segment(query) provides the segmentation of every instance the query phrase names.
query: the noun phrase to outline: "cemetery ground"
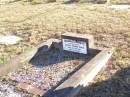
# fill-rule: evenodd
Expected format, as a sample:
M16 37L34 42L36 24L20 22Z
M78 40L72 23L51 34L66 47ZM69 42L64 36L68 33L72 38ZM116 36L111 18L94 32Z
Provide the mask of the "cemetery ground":
M19 36L24 39L20 41L14 45L0 45L0 63L7 61L34 47L50 38L55 38L59 39L61 34L68 31L71 32L86 34L92 34L95 39L95 47L111 48L115 51L106 69L100 72L96 77L93 83L88 87L83 90L78 97L129 97L130 93L130 68L129 70L130 62L130 9L125 9L121 10L108 8L110 6L103 4L85 4L87 3L79 4L81 3L73 4L65 4L55 3L41 4L33 5L27 2L23 2L19 1L20 2L16 2L4 5L0 5L0 35L6 35L10 34ZM1 80L7 80L6 76L1 78Z

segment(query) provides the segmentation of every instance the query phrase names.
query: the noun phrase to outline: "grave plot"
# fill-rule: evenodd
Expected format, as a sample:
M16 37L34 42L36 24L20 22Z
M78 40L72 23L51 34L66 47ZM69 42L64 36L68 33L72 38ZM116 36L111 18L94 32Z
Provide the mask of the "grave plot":
M48 97L73 97L79 92L82 87L86 86L90 82L91 82L96 75L107 62L108 60L111 56L112 52L108 49L104 50L91 48L93 44L93 40L92 37L83 35L79 35L70 33L66 33L62 35L62 41L60 40L55 39L51 39L31 51L20 56L16 59L12 60L12 61L7 63L4 65L2 65L0 74L2 75L6 73L8 73L8 77L9 77L8 83L5 83L5 79L0 82L2 83L1 87L4 87L3 90L0 90L0 96L8 97L10 94L10 90L12 95L16 95L16 97L31 97L34 95L38 95ZM11 96L9 97L13 97L15 96Z

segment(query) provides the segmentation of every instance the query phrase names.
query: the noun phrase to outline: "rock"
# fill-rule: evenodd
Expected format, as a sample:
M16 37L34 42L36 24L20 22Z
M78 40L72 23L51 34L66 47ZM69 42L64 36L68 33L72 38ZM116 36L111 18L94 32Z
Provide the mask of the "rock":
M12 45L17 43L19 41L23 39L19 37L14 35L8 35L6 36L0 36L0 44Z
M116 9L129 9L130 7L130 5L112 5L108 7L111 7L109 8Z

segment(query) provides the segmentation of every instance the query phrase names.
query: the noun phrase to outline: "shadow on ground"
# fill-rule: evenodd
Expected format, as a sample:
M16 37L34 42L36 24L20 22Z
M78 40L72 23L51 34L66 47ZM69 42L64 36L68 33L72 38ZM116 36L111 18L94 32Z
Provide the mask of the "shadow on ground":
M76 97L130 97L130 67L128 68L126 68L119 71L114 75L113 74L112 78L105 81L96 83L89 86L90 87L84 88L84 90ZM70 97L66 94L71 94L70 90L71 91L74 91L75 89L75 91L79 89L83 88L83 86L79 86L74 88L73 87L69 87L64 89L54 91L50 94L52 95L50 96L51 95L47 96L44 97L61 97L62 94L62 97ZM57 96L54 96L55 95Z
M60 81L58 82L56 86L55 86L47 92L44 96L47 97L68 97L65 95L70 93L69 92L76 89L76 90L82 87L83 86L79 86L75 88L71 87L67 87L66 89L56 90L55 89L62 83L78 70L84 65L88 62L100 52L102 50L94 49L89 49L89 53L88 55L76 53L65 51L62 49L62 46L61 43L57 44L57 48L54 44L49 45L51 46L45 45L39 48L35 55L33 57L30 61L30 65L31 64L36 67L39 68L44 68L45 66L52 65L52 66L57 65L57 66L60 65L62 66L62 64L68 64L73 65L77 65L77 67ZM67 66L69 65L65 65ZM55 95L57 96L54 96Z
M130 5L130 1L124 2L114 2L113 0L112 4L119 5Z
M97 49L89 49L89 54L85 55L87 54L82 54L70 52L62 50L62 44L60 43L56 45L58 45L58 47L55 47L52 43L52 46L48 47L49 46L45 45L39 48L35 55L33 57L30 61L31 64L38 67L38 66L42 66L42 67L50 65L55 65L53 64L59 65L61 65L57 63L61 63L62 64L67 61L69 62L70 61L75 61L75 64L80 65L79 63L81 62L78 61L82 61L81 63L84 64L88 62L89 61L101 51Z
M83 0L69 0L63 3L64 4L70 4L79 2L82 3L86 3L99 4L103 4L107 3L107 0L95 0L91 1Z
M79 97L130 97L130 67L128 68L126 68L119 71L112 76L111 79L109 79L105 81L101 82L97 82L97 83L91 85L83 90L80 95L76 96Z

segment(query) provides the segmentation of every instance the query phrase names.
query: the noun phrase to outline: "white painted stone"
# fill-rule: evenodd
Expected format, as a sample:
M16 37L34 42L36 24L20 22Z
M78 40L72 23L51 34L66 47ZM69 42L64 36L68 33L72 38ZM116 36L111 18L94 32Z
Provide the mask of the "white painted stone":
M71 10L75 8L76 4L72 3L74 4L70 4L64 5L64 8L67 10ZM65 0L65 2L69 2L69 0Z
M130 5L112 5L108 7L111 7L109 8L116 9L129 9L130 7Z
M0 44L12 45L17 43L19 41L23 39L19 37L14 35L8 35L6 36L0 36Z

